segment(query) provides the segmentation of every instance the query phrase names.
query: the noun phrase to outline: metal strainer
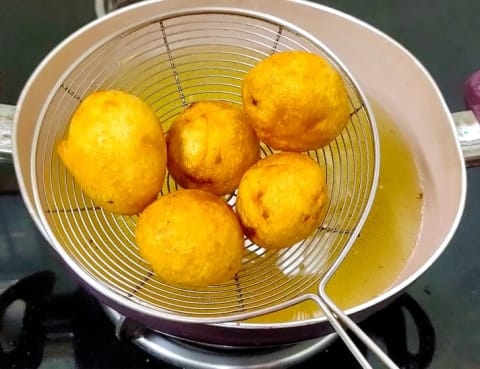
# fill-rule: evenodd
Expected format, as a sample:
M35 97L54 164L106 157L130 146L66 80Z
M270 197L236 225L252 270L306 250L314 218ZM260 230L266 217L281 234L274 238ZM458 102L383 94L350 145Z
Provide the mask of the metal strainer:
M316 299L336 328L341 329L334 316L342 319L343 315L325 295L324 287L358 236L373 201L379 172L379 145L375 121L364 95L348 71L326 47L302 30L279 19L259 13L222 8L193 8L159 16L138 24L124 25L108 38L90 47L63 75L47 96L42 113L38 119L31 159L31 169L35 201L38 213L52 246L75 273L101 300L114 301L116 305L150 318L191 323L214 323L239 321L283 308L307 299ZM56 154L56 145L65 137L71 116L83 98L93 91L105 89L118 89L137 95L153 108L167 130L177 115L190 103L201 100L223 100L241 104L240 86L244 75L258 62L273 53L287 50L305 50L322 55L339 71L347 88L351 106L350 121L340 136L324 149L307 152L325 169L330 202L321 227L309 238L287 249L276 251L267 251L245 240L246 253L241 270L232 282L203 289L190 290L168 285L157 279L150 267L138 254L134 234L137 217L117 216L95 206L82 192ZM168 175L161 193L165 194L179 189L173 179ZM270 155L273 150L262 144L262 156ZM236 196L234 192L226 200L234 207ZM349 342L348 336L341 336Z

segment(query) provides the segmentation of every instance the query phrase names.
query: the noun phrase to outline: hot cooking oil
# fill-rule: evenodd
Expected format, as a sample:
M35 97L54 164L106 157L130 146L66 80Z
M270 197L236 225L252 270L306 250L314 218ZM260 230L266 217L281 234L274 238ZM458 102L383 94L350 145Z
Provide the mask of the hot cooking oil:
M422 219L423 196L415 161L407 143L396 129L393 121L375 100L370 99L379 130L381 159L378 187L371 210L358 238L327 286L327 293L337 305L344 309L358 305L376 297L391 286L406 264L415 246ZM286 322L294 320L303 320L322 315L316 303L308 301L282 311L248 320L253 323L263 323ZM317 293L317 285L305 292Z

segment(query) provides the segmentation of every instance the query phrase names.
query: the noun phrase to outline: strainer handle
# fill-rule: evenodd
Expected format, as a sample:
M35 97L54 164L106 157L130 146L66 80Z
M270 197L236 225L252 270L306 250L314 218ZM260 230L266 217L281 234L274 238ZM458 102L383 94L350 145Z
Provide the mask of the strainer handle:
M372 369L372 367L346 331L346 327L369 348L385 366L390 369L400 369L378 346L360 327L329 299L322 287L319 287L319 295L310 295L310 297L316 301L335 330L359 363L364 369Z
M0 163L5 162L12 162L12 135L13 119L16 107L11 105L0 104Z

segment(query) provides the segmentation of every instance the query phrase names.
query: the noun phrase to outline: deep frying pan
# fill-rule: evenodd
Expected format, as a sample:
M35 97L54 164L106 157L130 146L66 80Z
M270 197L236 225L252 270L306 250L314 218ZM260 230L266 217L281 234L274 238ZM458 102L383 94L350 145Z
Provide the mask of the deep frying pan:
M349 66L351 71L368 96L372 96L388 115L394 117L399 132L406 138L415 157L424 190L423 221L415 249L407 265L389 289L375 298L349 310L358 319L367 316L386 303L422 274L441 254L451 238L460 220L465 198L466 183L464 160L460 149L451 115L436 85L424 68L410 54L394 41L368 25L334 10L305 2L295 1L256 2L248 1L209 1L195 2L195 6L222 6L268 13L299 25L322 41ZM27 84L18 103L13 130L13 154L18 181L28 209L40 230L45 233L34 206L32 180L30 170L30 149L33 145L36 117L42 112L45 95L69 67L89 48L125 24L138 22L155 14L169 13L178 9L191 7L193 2L185 0L146 2L109 16L82 29L57 48L39 67ZM198 341L217 344L238 345L276 344L300 341L325 334L331 330L324 317L301 321L272 324L237 324L227 323L207 325L200 328L192 324L166 320L158 321L125 309L104 298L105 303L117 309L132 319L169 334ZM431 126L431 122L435 122L435 130ZM443 150L437 149L440 142Z

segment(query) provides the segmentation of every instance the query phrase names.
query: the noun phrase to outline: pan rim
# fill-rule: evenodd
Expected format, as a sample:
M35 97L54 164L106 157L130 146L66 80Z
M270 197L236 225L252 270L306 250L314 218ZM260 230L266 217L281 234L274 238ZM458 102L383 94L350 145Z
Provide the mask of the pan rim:
M451 227L444 240L433 255L412 275L403 282L381 294L375 298L365 303L346 310L346 314L353 314L364 310L391 298L399 293L412 283L429 268L437 260L451 240L460 222L464 210L466 195L466 168L462 165L461 167L462 185L458 209ZM348 20L370 30L393 44L409 57L422 71L429 80L437 96L440 100L445 114L448 115L452 132L454 135L454 125L448 109L439 89L430 75L423 65L406 49L396 41L386 34L365 22L358 19L350 15L329 7L300 0L288 0L291 2L301 4L308 7L312 7L335 15ZM37 227L45 238L50 241L28 196L26 185L19 165L17 131L18 122L21 109L17 109L14 119L13 136L13 156L20 189L28 210ZM28 81L19 98L18 105L21 107L25 105L25 100L28 99L28 93L37 76L42 73L43 68L59 49L83 32L87 29L95 26L96 23L105 20L102 18L94 21L74 33L57 46L41 63L37 68ZM299 321L280 323L275 323L274 327L284 327L315 324L326 321L325 317L319 317L303 321ZM273 324L237 323L218 323L224 326L234 325L237 328L248 327L271 328ZM147 6L156 1L147 1L141 4L132 5L131 7ZM119 10L115 15L119 14L125 10ZM111 15L107 15L104 19L108 19ZM458 147L458 153L460 157L460 148Z

